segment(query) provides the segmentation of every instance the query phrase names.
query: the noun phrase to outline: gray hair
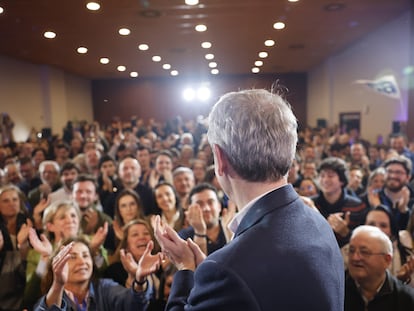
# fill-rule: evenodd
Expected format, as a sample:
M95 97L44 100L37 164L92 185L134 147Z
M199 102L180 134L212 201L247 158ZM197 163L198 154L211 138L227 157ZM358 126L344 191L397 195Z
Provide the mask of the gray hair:
M357 235L363 233L367 234L371 237L376 239L377 240L381 243L382 250L383 252L392 256L393 254L393 248L392 243L389 237L382 231L377 227L369 225L361 225L354 229L352 233L351 240Z
M46 165L52 165L55 169L58 174L59 174L60 170L59 164L55 161L49 160L44 160L46 161L42 161L39 166L39 171L41 175L44 172Z
M209 127L207 135L209 142L212 146L216 144L223 150L233 168L239 176L248 181L267 181L278 180L286 175L295 156L297 140L297 121L288 103L279 95L263 89L254 89L228 93L221 97L212 110L209 117Z

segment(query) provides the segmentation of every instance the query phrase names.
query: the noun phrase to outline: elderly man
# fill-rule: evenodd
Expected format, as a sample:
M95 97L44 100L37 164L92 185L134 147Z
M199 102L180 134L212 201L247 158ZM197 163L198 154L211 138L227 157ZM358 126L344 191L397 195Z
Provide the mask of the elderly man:
M306 206L294 189L287 181L287 174L295 156L297 140L297 122L291 108L279 95L263 90L245 90L226 94L214 106L209 118L208 140L213 150L216 176L224 191L240 210L229 225L235 235L232 241L208 256L205 260L201 250L192 240L182 240L170 226L162 224L159 215L155 219L155 233L162 250L178 269L175 275L166 310L244 310L254 311L287 310L293 311L314 310L343 310L344 284L343 261L332 230L320 214Z
M367 310L378 311L386 310L401 311L414 310L414 289L401 283L394 277L390 273L387 269L391 263L393 254L392 243L386 234L382 232L378 227L363 225L354 230L350 241L349 250L349 275L346 281L345 294L345 311L363 311Z
M195 179L193 171L187 167L177 167L173 172L173 184L178 194L182 207L187 211L188 203L188 198L191 191L195 185Z
M51 192L55 191L61 187L59 176L60 169L59 164L55 161L46 160L40 163L39 170L40 176L42 183L41 185L29 192L28 197L29 202L32 208L33 208L39 203L42 198L46 198Z

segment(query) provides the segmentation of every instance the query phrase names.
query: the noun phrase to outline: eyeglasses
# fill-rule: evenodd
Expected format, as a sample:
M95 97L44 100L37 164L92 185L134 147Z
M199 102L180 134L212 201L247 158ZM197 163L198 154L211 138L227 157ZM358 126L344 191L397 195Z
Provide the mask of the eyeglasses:
M386 172L388 174L393 174L399 176L405 175L406 173L405 171L399 170L395 170L387 169Z
M348 252L349 256L351 256L357 253L363 258L369 258L374 255L386 255L386 253L382 252L375 253L370 251L366 249L363 249L349 248Z

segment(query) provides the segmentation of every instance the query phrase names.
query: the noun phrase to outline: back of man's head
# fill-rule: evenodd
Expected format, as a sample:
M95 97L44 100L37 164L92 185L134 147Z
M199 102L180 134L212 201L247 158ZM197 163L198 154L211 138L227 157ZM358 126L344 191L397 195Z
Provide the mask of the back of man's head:
M297 140L297 121L288 103L279 95L263 89L255 89L229 93L222 96L212 109L209 118L208 140L211 145L218 145L223 151L235 172L244 180L254 182L277 181L287 174L295 155Z

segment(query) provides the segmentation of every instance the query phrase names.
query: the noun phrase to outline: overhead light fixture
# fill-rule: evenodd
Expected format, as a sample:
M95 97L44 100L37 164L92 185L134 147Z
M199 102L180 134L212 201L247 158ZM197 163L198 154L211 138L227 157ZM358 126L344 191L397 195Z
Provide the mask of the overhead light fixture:
M96 2L88 2L86 5L87 9L91 10L92 11L96 11L100 9L100 4Z
M215 62L210 62L209 65L210 68L216 68L217 67L217 63Z
M134 77L132 78L138 77L138 72L132 71L134 72L130 72L130 77Z
M44 37L50 39L52 39L56 37L56 33L51 31L48 31L44 32Z
M185 0L185 4L190 5L198 5L199 3L199 1L197 0Z
M257 67L254 67L251 69L252 73L259 73L260 71L261 70Z
M219 74L219 70L216 68L215 68L211 70L211 74L215 75Z
M146 44L140 44L138 47L139 50L144 51L148 50L149 48L150 47Z
M285 23L281 22L276 22L275 24L274 22L273 28L279 30L284 29L285 27Z
M207 26L203 24L200 24L195 26L195 30L198 32L205 32L207 30Z
M162 65L162 68L166 70L167 70L171 69L171 65L167 63L166 63Z
M169 73L173 76L176 76L180 73L176 70L173 70Z
M265 41L264 44L265 46L270 47L275 45L275 41L271 39L269 39Z
M3 7L0 7L0 13L1 15L4 11Z
M117 67L117 70L121 72L125 71L126 69L126 67L122 65L121 65Z
M264 51L260 52L259 52L258 56L261 58L267 58L268 57L268 53Z
M207 41L206 42L202 42L201 45L202 48L207 49L212 47L212 43Z
M103 57L101 58L100 59L100 63L103 64L108 64L110 62L109 58Z
M130 34L130 30L127 28L120 28L118 32L120 33L118 34L125 36Z
M86 54L88 51L89 50L85 47L78 47L77 50L78 53L81 54Z
M157 55L156 55L152 57L152 61L155 62L160 62L161 61L161 57Z
M259 60L256 60L258 61L254 61L256 62L254 63L256 67L264 66L263 65L263 61Z
M214 54L213 54L209 53L211 54L206 54L205 57L207 60L211 60L214 59Z

